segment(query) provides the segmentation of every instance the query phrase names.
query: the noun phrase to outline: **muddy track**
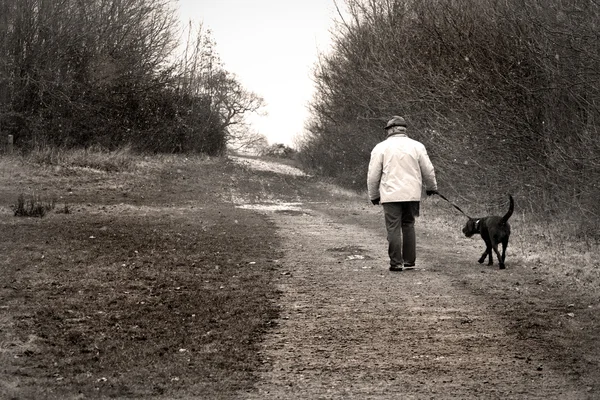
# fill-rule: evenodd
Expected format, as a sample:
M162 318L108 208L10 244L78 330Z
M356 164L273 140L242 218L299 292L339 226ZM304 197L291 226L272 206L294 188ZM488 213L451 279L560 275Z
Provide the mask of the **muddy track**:
M555 299L540 287L540 274L517 263L504 272L474 263L480 251L473 241L450 242L444 239L443 229L428 224L425 216L417 221L418 258L416 270L399 272L387 271L386 246L381 208L367 206L361 198L340 202L298 202L291 208L273 206L273 198L263 210L277 224L284 243L278 287L281 291L280 318L261 346L264 365L255 393L242 396L248 399L422 399L426 398L487 399L590 399L599 397L596 372L582 369L598 367L597 351L586 363L579 359L564 361L571 355L569 347L582 342L569 336L569 327L557 322L565 318L562 310L540 317L539 313L554 304ZM582 301L582 313L594 307ZM585 330L597 327L595 320L586 325ZM555 330L564 333L564 337L556 337ZM529 298L521 295L527 287Z

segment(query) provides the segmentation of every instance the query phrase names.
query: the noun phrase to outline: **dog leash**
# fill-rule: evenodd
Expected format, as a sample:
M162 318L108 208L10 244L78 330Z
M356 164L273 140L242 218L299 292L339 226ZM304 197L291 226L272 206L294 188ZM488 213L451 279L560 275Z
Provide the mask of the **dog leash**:
M456 205L446 198L445 196L438 192L436 194L451 205L465 216L470 219L472 218L467 215L467 214Z

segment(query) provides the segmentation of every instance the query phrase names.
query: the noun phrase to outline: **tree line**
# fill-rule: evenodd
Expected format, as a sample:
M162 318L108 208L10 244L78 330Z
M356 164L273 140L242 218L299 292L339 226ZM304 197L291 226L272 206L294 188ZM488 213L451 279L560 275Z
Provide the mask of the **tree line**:
M244 135L244 115L262 108L262 99L242 86L235 76L223 68L208 30L201 25L183 28L176 16L175 2L168 0L0 0L0 133L4 136L12 133L16 145L24 150L47 146L74 147L99 146L110 149L126 146L145 151L158 152L200 152L210 154L221 154L228 143Z
M341 14L333 31L334 49L320 57L314 71L317 90L312 102L308 133L298 146L304 165L349 186L363 189L370 151L385 135L382 128L392 115L403 115L409 123L408 135L425 144L436 167L441 190L461 202L498 205L509 192L517 195L522 210L576 217L586 231L596 234L600 213L600 61L600 3L594 0L435 0L345 0L348 14Z

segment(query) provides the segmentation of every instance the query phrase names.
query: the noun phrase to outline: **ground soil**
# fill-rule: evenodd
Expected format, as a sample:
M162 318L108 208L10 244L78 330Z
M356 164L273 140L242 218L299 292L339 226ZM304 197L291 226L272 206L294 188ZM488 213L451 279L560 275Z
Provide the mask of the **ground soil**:
M81 172L45 171L36 178L14 176L15 166L1 172L11 175L12 188L4 190L3 205L13 201L15 193L52 179L52 190L74 204L66 226L60 216L15 221L7 208L2 211L2 228L7 242L22 228L30 236L38 226L55 230L19 240L29 261L20 265L14 252L3 247L4 274L1 281L0 388L6 398L144 398L339 399L600 399L600 300L596 286L583 286L554 272L542 257L523 257L508 250L506 271L476 263L483 249L481 239L460 237L460 226L442 223L427 210L441 205L429 198L422 203L422 216L417 220L418 258L415 270L388 272L387 248L381 207L373 206L362 196L304 176L291 167L252 158L235 158L238 167L212 168L209 174L219 174L220 186L206 185L206 172L181 160L146 175L115 178ZM199 290L226 290L216 274L195 283L197 267L227 275L232 264L237 277L245 269L266 265L259 273L272 276L271 293L259 294L273 304L250 331L237 338L229 331L218 332L219 323L236 317L210 317L211 331L195 331L203 304L194 303ZM225 344L228 349L247 341L257 357L233 372L207 339L209 333L233 336ZM141 335L139 323L128 321L130 309L145 315L155 311L156 343ZM102 238L112 251L122 251L121 280L103 263L105 247L93 244ZM97 354L118 336L126 364L105 361ZM203 363L221 363L223 371L204 387L199 382ZM82 267L89 258L101 260L80 275L86 290L66 284L80 273L67 270L66 265ZM172 370L155 372L153 382L134 382L163 361ZM236 293L251 289L259 274L236 281ZM67 294L68 300L50 314L46 305ZM214 255L234 245L244 256ZM78 299L97 302L93 311L78 308ZM143 364L136 363L136 352L148 352ZM70 236L67 244L57 242L53 235ZM40 337L40 323L51 336ZM160 258L169 259L169 268L160 265ZM70 237L71 226L82 227ZM210 358L192 358L194 352ZM215 383L224 382L221 393Z

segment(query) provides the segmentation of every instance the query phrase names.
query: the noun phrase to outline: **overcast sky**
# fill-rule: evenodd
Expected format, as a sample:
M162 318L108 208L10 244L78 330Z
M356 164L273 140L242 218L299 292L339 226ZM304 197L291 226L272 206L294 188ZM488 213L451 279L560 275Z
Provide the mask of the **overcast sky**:
M328 50L330 35L329 31L337 17L334 0L179 0L179 4L182 22L203 23L205 28L210 29L218 52L226 70L237 75L240 81L248 89L265 99L267 116L252 120L255 130L266 136L270 143L292 144L294 136L302 132L308 113L306 107L313 95L313 83L311 79L311 72L319 52Z

